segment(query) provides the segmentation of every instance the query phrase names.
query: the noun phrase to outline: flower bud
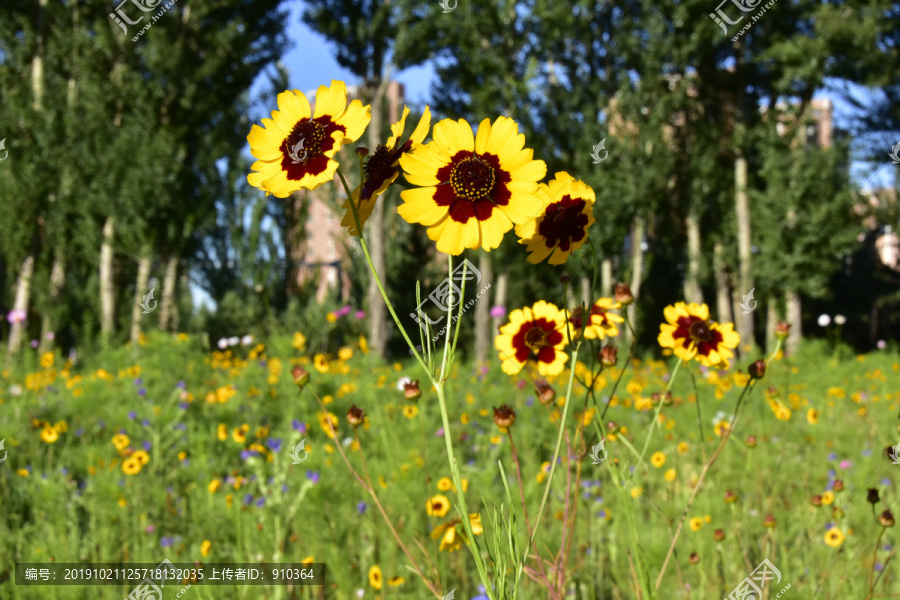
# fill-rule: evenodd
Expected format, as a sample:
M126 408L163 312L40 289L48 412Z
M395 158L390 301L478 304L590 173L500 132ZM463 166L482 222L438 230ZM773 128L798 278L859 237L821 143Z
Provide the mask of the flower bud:
M618 428L617 422L611 421L607 423L607 429L609 434L613 434L617 432Z
M615 287L615 300L624 307L634 302L634 297L629 285L624 283L618 283Z
M724 494L724 501L727 503L733 503L737 501L738 497L736 493L731 490L726 490Z
M309 382L310 376L308 372L299 365L293 368L291 372L293 377L294 383L300 387L301 389Z
M746 445L750 448L755 448L757 445L757 440L755 436L753 435L749 435L746 441Z
M364 147L357 147L356 150L356 154L361 157L365 157L369 152L369 149L368 149Z
M840 492L844 490L844 484L842 480L840 479L835 479L835 480L833 484L833 490L836 492Z
M767 514L764 519L763 522L764 526L770 528L774 527L778 523L777 522L774 516L770 514Z
M766 368L766 364L764 360L758 360L751 364L748 370L751 379L760 379L764 377Z
M569 283L571 279L569 275L565 274L560 277L560 282L564 284L565 285Z
M887 528L893 527L895 524L895 520L892 512L888 509L883 512L878 518L879 523L884 527Z
M689 562L692 564L696 564L699 563L700 559L699 554L696 552L692 552L689 558Z
M419 380L404 382L403 386L404 388L404 395L407 400L412 401L417 401L421 396L421 391L419 387Z
M879 492L877 488L869 488L867 491L867 501L872 504L876 504L880 501L880 497Z
M350 408L347 413L347 420L352 426L357 426L363 423L364 411L358 407L354 404Z
M789 335L791 326L792 325L784 322L779 322L776 327L775 331L775 335L777 339L783 340L790 336Z
M811 503L813 506L818 507L822 506L822 497L820 494L816 494L812 496Z
M516 417L515 413L512 408L507 405L502 405L500 408L494 407L494 421L497 426L503 428L509 428L515 423Z
M539 401L544 405L548 406L555 400L556 394L554 390L548 382L544 379L539 379L535 381Z
M717 541L721 541L725 539L725 532L721 529L716 529L713 535L714 540Z
M612 344L608 344L598 351L598 358L602 365L609 367L613 366L617 364L617 347Z

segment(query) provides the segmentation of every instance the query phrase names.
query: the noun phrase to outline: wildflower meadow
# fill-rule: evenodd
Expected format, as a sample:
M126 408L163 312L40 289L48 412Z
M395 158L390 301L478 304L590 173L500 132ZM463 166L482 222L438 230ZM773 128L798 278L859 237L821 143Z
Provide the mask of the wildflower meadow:
M0 137L0 240L0 334L6 345L0 377L0 599L29 599L592 600L879 598L900 597L895 511L900 509L900 238L896 198L900 146L882 143L897 131L897 4L793 3L679 1L658 6L576 1L570 6L523 2L360 3L339 1L190 3L137 0L112 6L90 1L0 8ZM429 66L431 95L415 102L397 77ZM289 68L288 32L300 47Z

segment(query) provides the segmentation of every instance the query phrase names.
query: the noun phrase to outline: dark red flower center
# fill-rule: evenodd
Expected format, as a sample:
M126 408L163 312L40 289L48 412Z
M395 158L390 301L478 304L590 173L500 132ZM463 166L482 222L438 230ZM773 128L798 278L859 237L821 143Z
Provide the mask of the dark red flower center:
M706 321L694 321L691 325L688 331L690 332L692 339L696 342L707 342L712 339L712 331L706 323Z
M437 185L435 189L434 200L437 205L449 207L449 213L452 219L459 223L466 223L473 217L481 221L490 219L495 206L507 206L512 194L506 186L512 179L508 172L500 168L499 158L493 154L485 154L477 155L470 151L459 151L451 159L450 163L439 169L436 175L441 184Z
M551 363L555 360L556 352L555 347L563 341L563 333L558 330L554 321L541 317L521 324L518 332L513 336L512 345L516 353L515 357L518 362L523 363L532 358L545 363Z
M548 337L548 332L539 327L532 327L525 335L524 339L525 345L533 351L537 352L542 348L547 345Z
M568 251L572 243L581 241L585 238L588 221L588 216L583 213L586 204L584 199L572 198L567 195L560 200L547 206L542 219L538 227L538 233L545 238L546 246L552 248L558 246L564 251Z
M402 150L390 148L384 145L378 145L375 151L368 157L364 167L365 178L360 195L360 200L363 201L367 200L380 188L383 183L392 177L400 170L394 164L397 160L402 152Z
M315 119L304 118L296 123L290 133L283 141L280 149L283 155L282 168L289 180L300 180L307 174L316 175L325 171L328 161L325 152L330 151L334 145L334 140L331 135L335 131L347 132L345 127L333 122L330 116L326 115Z
M684 348L689 348L692 342L697 349L698 353L704 356L708 356L711 351L718 350L720 344L724 339L720 331L713 329L708 321L693 315L679 317L676 324L676 329L673 333L673 339L683 339L682 344Z

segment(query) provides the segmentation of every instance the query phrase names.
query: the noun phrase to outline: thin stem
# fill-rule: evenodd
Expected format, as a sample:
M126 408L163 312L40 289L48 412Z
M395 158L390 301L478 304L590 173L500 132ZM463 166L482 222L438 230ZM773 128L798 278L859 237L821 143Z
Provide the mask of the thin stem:
M874 577L875 566L877 559L877 555L880 544L880 541L885 530L885 528L882 528L876 541L875 548L873 554L873 563L872 568L869 574L868 580L869 586L869 595L874 591L874 585L873 581ZM873 508L874 510L874 503Z
M610 394L609 399L603 412L599 418L603 420L614 397L616 391L628 365L633 358L636 345L636 335L627 315L627 310L624 315L625 322L627 326L632 333L632 341L629 355L624 364Z
M642 466L643 460L654 432L658 426L659 416L666 397L679 370L683 363L683 361L680 357L673 370L665 388L661 394L659 402L652 422L642 451L639 460L636 470Z

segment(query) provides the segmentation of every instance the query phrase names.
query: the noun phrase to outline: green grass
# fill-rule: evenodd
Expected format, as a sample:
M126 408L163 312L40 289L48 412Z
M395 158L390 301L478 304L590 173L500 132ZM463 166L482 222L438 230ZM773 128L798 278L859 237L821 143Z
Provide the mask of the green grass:
M407 419L397 381L404 376L426 381L414 362L386 366L355 349L352 359L332 362L331 373L318 373L307 355L311 381L299 396L291 376L292 360L302 356L285 336L266 341L264 360L246 358L253 346L235 348L242 365L214 365L195 340L155 334L137 349L119 348L84 357L66 374L59 355L46 370L33 350L0 378L0 435L9 454L0 471L0 596L21 599L124 598L133 586L14 586L15 562L244 562L299 562L310 556L328 567L325 587L192 586L187 598L356 598L356 589L365 589L365 598L429 598L377 510L319 425L315 395L334 398L326 407L340 418L339 440L354 435L344 416L352 403L364 409L370 425L359 429L362 451L376 491L400 536L423 566L433 561L444 591L466 600L477 595L477 574L469 551L439 552L430 528L457 516L455 507L443 518L428 518L425 507L442 477L450 477L436 397L424 384L417 416ZM711 517L697 532L685 527L658 593L658 598L723 598L765 558L783 574L780 585L769 588L769 599L790 583L786 598L865 598L880 527L866 498L867 487L880 490L877 512L898 507L897 467L883 456L884 447L898 443L899 356L885 352L836 360L821 344L805 343L801 354L775 362L745 401L735 431L705 480L687 519ZM719 443L711 422L718 411L732 415L741 388L735 385L719 394L693 363L682 368L672 388L674 403L661 409L666 422L650 441L647 456L661 451L667 459L660 469L647 463L631 474L635 459L618 440L606 443L610 459L600 465L581 461L575 533L568 561L568 578L578 599L638 597L628 560L632 542L624 511L634 509L637 533L652 587L691 491L690 483ZM496 462L502 461L509 479L520 543L527 537L509 443L493 423L491 407L509 404L518 414L512 433L520 461L529 516L533 521L545 487L535 479L552 455L558 429L525 377L505 376L495 360L484 374L468 363L456 364L448 389L451 433L468 491L469 512L481 512L486 530L478 543L493 539L482 497L491 509L507 498ZM674 359L642 361L628 368L605 419L628 427L627 440L640 452L653 414L624 404L661 389ZM559 550L565 501L567 454L564 447L535 549L545 558ZM134 450L150 442L149 461L136 475L126 475L111 437L123 428ZM636 499L618 494L609 475L615 459L643 493ZM845 486L830 506L813 507L810 498L828 489L832 470ZM895 561L889 562L875 594L900 593ZM789 421L778 420L764 398L770 386L793 412ZM883 533L875 562L884 565L897 543L895 527ZM278 439L281 449L244 460L240 453L256 440L264 445ZM66 426L54 443L45 442L33 419ZM823 542L828 523L850 534L837 549ZM292 465L289 450L304 437L311 452L302 464ZM379 594L368 583L371 566L379 565L386 581ZM207 394L234 384L236 392L224 402L208 403ZM546 598L547 592L526 579L519 597ZM576 385L570 417L584 408L584 389ZM344 448L354 468L361 472L360 453L350 443ZM244 423L250 427L245 444L234 442L231 432ZM701 440L691 372L695 377L705 440ZM603 373L608 394L619 371ZM238 489L223 480L230 475L247 479ZM820 411L817 425L806 422L810 407ZM722 501L726 489L739 495L734 505ZM229 438L217 439L218 424L227 424ZM308 424L305 434L292 428L293 419ZM777 519L774 529L762 525L767 513ZM642 387L635 395L625 390L632 379ZM395 588L386 582L395 575L407 580ZM553 384L562 398L565 374ZM743 443L751 433L759 442L753 449ZM209 555L200 556L204 539L212 543ZM215 478L223 482L214 494L207 489ZM180 407L182 393L194 395L185 408ZM271 374L275 357L281 361L280 374ZM566 425L570 436L577 436L574 419ZM672 482L663 477L670 467L677 472ZM726 534L721 542L712 539L717 528ZM268 435L255 439L259 427L268 427ZM680 441L690 445L686 453L676 451ZM454 492L443 492L455 504Z

